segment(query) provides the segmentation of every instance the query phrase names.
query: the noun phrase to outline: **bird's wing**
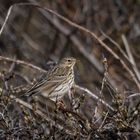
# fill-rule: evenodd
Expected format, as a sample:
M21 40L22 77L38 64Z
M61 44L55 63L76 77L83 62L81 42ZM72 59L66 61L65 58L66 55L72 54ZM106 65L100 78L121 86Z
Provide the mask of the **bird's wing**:
M29 96L33 96L31 95L36 94L42 91L43 90L44 90L48 91L48 95L50 93L63 82L66 77L67 76L56 76L52 77L48 77L48 79L46 78L43 79L38 82L31 87L25 94L25 95Z

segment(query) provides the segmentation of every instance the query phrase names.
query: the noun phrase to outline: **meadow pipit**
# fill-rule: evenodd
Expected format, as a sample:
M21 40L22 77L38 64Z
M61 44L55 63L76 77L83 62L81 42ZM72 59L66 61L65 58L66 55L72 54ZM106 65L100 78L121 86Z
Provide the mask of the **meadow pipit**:
M64 58L55 66L48 71L46 75L43 79L32 86L27 92L28 95L30 96L35 94L40 93L44 96L49 98L54 101L55 101L63 97L65 93L69 92L69 91L72 87L74 83L74 66L76 62L76 59L71 57L67 57L69 58Z

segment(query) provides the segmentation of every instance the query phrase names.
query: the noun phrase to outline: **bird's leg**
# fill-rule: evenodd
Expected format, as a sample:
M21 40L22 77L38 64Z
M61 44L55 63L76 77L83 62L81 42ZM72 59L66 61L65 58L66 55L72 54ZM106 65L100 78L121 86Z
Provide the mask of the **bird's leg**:
M77 112L78 112L79 106L80 108L81 97L77 98L74 97L75 89L74 84L70 91L71 100L70 101L72 102L70 102L73 110Z
M70 88L68 92L68 96L70 100L71 101L72 101L72 97L73 99L71 90Z

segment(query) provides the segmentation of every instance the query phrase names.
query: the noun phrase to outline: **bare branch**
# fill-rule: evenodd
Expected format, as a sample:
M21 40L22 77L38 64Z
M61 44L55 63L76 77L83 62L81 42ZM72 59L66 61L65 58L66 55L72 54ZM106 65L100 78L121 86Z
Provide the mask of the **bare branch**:
M131 52L130 47L127 40L125 35L123 33L122 38L123 42L127 52L129 58L132 65L132 67L139 81L140 81L140 73L136 65L135 61Z
M135 97L136 97L140 98L137 96L140 96L140 93L137 93L130 95L126 98L129 99Z
M94 99L100 102L108 108L113 111L114 111L116 110L103 100L97 96L89 90L86 88L81 87L81 86L76 85L74 86L77 90L78 89L87 93Z
M45 72L47 71L43 69L34 65L21 60L17 60L10 58L2 56L0 56L0 62L2 60L6 61L15 62L17 64L21 64L25 66L27 66L34 69L39 70L41 72Z

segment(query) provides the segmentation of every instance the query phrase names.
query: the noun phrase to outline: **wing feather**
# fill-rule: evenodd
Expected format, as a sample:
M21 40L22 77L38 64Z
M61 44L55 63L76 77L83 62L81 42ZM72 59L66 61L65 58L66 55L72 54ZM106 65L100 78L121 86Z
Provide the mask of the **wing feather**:
M57 88L60 84L61 83L65 80L66 76L56 76L51 79L45 80L44 79L40 81L35 84L25 93L27 96L31 96L36 94L42 91L42 90L46 90L48 92L48 96L55 88Z

